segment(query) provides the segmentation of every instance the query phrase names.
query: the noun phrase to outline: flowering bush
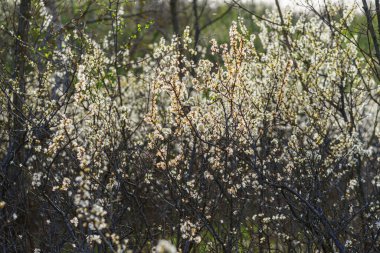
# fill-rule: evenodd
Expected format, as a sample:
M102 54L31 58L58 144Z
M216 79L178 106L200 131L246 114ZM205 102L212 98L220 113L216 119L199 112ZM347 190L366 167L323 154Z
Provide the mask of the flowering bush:
M278 14L269 12L265 18L271 22L253 21L261 27L259 34L250 34L241 18L231 25L228 45L212 40L209 47L194 49L188 28L182 35L153 45L153 52L140 59L129 59L127 50L120 50L117 55L123 54L122 61L106 52L111 42L100 44L82 31L74 31L65 35L62 49L50 52L52 56L45 59L29 55L26 62L25 91L17 87L19 80L2 76L0 129L2 165L1 178L1 243L6 252L33 249L45 251L90 252L118 252L155 250L159 252L187 252L194 250L209 252L268 252L276 250L283 252L376 252L380 250L379 139L379 99L377 83L366 60L346 37L337 33L314 15L301 16L294 22L292 13L285 14L283 26ZM332 19L336 28L352 19L353 12L348 11L342 19ZM338 16L339 10L330 5L330 13ZM21 107L14 103L20 96L22 101ZM163 240L154 248L159 239L171 240L173 245ZM263 50L257 50L257 43L262 44ZM37 62L44 61L43 69ZM25 47L31 53L33 48Z

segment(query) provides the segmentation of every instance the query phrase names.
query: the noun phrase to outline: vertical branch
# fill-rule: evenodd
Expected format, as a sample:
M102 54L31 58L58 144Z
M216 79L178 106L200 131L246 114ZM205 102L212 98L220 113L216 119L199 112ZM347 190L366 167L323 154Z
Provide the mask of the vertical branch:
M121 88L121 82L119 73L118 52L118 36L119 26L118 22L119 18L118 14L119 10L119 0L117 0L116 3L115 15L114 17L116 18L112 18L113 42L114 40L114 55L115 59L114 62L114 66L116 74L117 85L119 98L120 100L120 105L122 105L123 104ZM113 13L111 13L111 17L113 17ZM112 5L111 1L110 4L111 5Z
M177 35L179 34L179 25L177 13L177 0L170 0L170 9L172 25L174 34Z
M192 6L195 20L194 21L194 46L196 49L199 40L201 29L199 23L199 19L200 17L198 13L198 5L197 0L193 0L192 2Z
M380 34L380 0L375 0L376 15L378 28L378 34Z
M24 130L24 125L25 121L23 113L23 105L25 101L26 85L26 77L25 77L27 62L27 45L28 41L29 25L31 6L31 0L22 0L20 4L19 12L19 17L17 33L17 37L15 42L14 61L15 66L14 75L14 79L18 87L13 92L13 105L14 107L12 111L13 121L13 130L11 144L13 146L14 158L18 162L22 160L22 152L21 147L23 142L25 129Z
M285 40L285 43L289 50L291 50L291 45L289 39L288 34L285 28L285 23L282 12L280 5L278 0L275 1L275 2L279 15L282 28L282 32Z
M364 10L367 22L368 29L370 33L372 40L373 44L374 44L375 53L377 60L378 65L380 62L380 50L376 34L372 21L372 19L370 11L366 0L362 0ZM376 6L377 8L379 4L377 0L376 2Z
M52 17L53 30L49 34L48 36L54 36L54 33L58 33L55 40L55 44L58 52L63 53L63 48L64 34L61 32L57 32L62 29L63 25L62 26L61 18L57 10L56 4L56 0L45 0L45 5L49 12ZM51 98L54 100L58 100L58 96L59 92L57 91L62 90L65 94L68 90L68 74L66 70L63 77L56 73L54 76L55 82L52 88L52 93ZM59 57L56 61L57 66L66 68L65 62Z

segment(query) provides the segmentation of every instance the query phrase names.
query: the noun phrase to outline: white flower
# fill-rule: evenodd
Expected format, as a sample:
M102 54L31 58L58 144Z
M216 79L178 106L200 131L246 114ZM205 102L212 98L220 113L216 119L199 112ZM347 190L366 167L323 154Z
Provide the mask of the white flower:
M375 221L375 225L377 229L380 229L380 220L376 222Z
M345 247L348 247L352 246L352 241L350 240L346 240L345 245Z
M41 184L42 172L38 172L33 174L32 182L32 186L41 186L42 182Z
M177 253L176 247L168 241L166 240L160 240L157 245L155 251L157 253Z
M201 237L200 236L196 236L194 239L195 243L198 244L201 242Z
M69 221L75 226L73 227L76 227L78 226L78 219L79 218L75 217Z
M88 243L96 242L97 244L101 244L101 240L99 235L89 235L87 238Z

